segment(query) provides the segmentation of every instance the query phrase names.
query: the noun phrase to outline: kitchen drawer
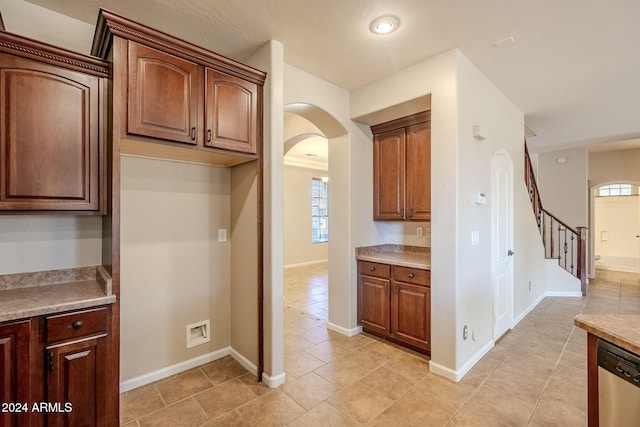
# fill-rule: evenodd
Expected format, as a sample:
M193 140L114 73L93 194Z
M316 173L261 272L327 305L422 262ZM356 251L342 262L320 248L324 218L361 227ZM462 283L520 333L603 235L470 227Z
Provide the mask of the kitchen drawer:
M423 270L415 268L403 267L397 266L393 266L393 280L396 281L420 285L426 286L430 286L430 272L427 270Z
M385 264L381 264L372 262L362 261L358 261L358 273L364 275L383 278L390 278L390 266Z
M46 317L46 338L48 343L64 341L107 332L107 308L101 307L95 309L79 311L56 315Z

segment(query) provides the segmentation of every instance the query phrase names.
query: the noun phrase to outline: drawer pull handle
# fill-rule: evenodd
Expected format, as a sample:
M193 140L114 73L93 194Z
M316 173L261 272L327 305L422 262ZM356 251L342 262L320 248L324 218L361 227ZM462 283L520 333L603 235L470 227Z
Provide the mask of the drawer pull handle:
M375 267L370 267L370 271L375 271Z
M191 129L191 140L195 140L196 138L196 129L197 128L193 127Z
M412 273L409 273L409 278L413 278L416 276Z
M207 142L211 142L212 138L212 130L210 129L208 129L207 135L208 133Z
M73 322L72 327L77 330L81 328L82 328L83 324L84 323L81 320Z

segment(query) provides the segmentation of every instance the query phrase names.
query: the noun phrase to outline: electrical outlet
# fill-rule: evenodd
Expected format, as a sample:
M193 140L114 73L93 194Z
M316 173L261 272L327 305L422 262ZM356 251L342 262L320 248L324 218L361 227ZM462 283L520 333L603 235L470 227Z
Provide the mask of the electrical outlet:
M533 290L532 289L532 283L530 280L528 286L529 291Z
M465 325L463 327L463 340L467 340L468 336L468 327L469 326Z

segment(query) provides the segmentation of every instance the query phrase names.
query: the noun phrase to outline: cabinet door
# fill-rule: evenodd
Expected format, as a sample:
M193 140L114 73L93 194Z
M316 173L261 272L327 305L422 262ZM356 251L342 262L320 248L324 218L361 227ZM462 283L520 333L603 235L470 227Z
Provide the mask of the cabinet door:
M107 367L106 352L106 336L76 342L46 347L46 353L48 373L47 388L47 403L55 406L58 412L48 412L47 417L47 426L102 426L107 424L106 397L106 371Z
M358 316L359 322L366 331L383 335L387 335L389 331L389 280L361 275L359 276L358 297Z
M393 286L391 300L391 334L394 338L410 345L430 351L430 288L425 286L416 285L394 281Z
M410 220L430 220L431 192L431 178L430 174L431 166L431 136L430 121L425 123L417 124L409 127L407 133L406 156L406 177L407 181L406 202L407 213L406 218Z
M201 126L202 120L200 104L202 90L202 68L194 63L130 41L128 47L128 133L195 145L202 138Z
M258 131L258 85L210 69L206 69L206 92L205 96L206 134L205 145L213 147L255 154L257 145Z
M374 135L374 220L403 220L405 216L405 128Z
M0 425L5 426L29 425L30 420L31 400L30 335L30 321L23 321L0 326L0 403L28 403L27 412L17 412L24 407L14 408L9 412L0 411Z
M0 210L99 210L100 157L99 152L100 105L99 94L100 78L21 58L0 54L0 61Z

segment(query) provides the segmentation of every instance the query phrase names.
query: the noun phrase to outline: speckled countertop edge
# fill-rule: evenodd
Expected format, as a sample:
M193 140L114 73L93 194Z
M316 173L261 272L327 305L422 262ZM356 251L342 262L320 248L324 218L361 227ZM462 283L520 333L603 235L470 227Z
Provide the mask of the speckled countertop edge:
M364 261L376 262L399 266L430 270L431 264L430 258L431 252L429 247L422 247L388 244L360 247L355 249L356 259Z
M598 337L610 342L635 354L640 355L640 315L591 314L582 314L577 316L574 320L575 325Z
M101 266L6 275L0 276L0 322L15 320L114 303L116 302L116 296L112 294L112 280L107 271Z

